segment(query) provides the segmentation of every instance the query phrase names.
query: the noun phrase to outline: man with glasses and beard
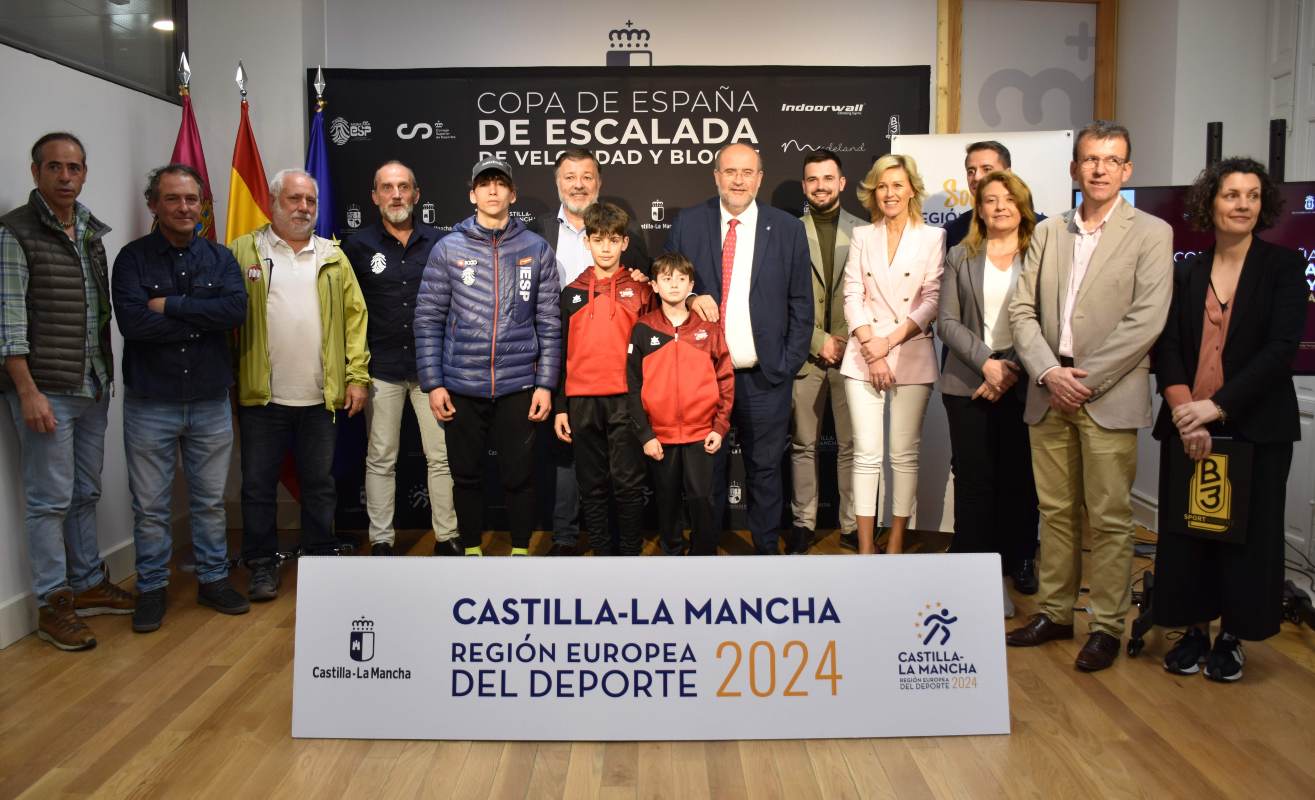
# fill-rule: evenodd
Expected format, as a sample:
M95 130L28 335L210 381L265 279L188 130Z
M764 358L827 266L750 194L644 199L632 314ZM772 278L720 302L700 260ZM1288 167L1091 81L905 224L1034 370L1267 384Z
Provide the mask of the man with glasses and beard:
M811 259L814 308L814 323L808 357L794 379L791 445L793 527L786 544L788 553L805 553L814 541L818 504L818 473L816 451L826 405L830 400L837 443L837 474L840 502L841 544L857 551L856 523L851 489L853 456L850 416L839 366L849 337L844 315L843 276L852 229L865 221L841 208L840 197L846 185L839 156L822 148L804 157L802 186L808 207L803 219Z
M379 221L353 235L342 247L354 271L368 310L367 340L370 354L371 396L367 414L369 429L365 468L365 493L372 555L393 555L396 473L403 408L408 401L415 412L427 465L427 488L435 541L434 556L461 555L443 425L429 411L428 398L418 385L413 328L416 297L429 252L444 233L414 218L414 208L421 194L413 171L399 161L389 161L376 169L371 196L380 213Z
M565 149L556 158L554 173L556 188L561 204L555 215L547 215L538 221L537 232L554 248L560 289L564 289L594 262L586 241L583 212L598 200L602 185L599 164L591 151L581 148ZM556 465L556 483L552 556L566 556L578 554L579 494L572 447L550 436L553 440ZM619 261L635 280L646 281L652 261L648 254L643 233L635 224L632 214L627 234L628 244Z
M236 239L230 245L248 286L248 306L245 324L239 329L238 414L241 443L243 558L251 573L248 595L251 601L275 600L279 586L276 516L277 485L284 454L292 446L301 496L302 550L309 555L333 554L338 546L333 530L336 490L331 472L336 439L335 412L342 408L351 416L365 409L369 385L366 306L350 264L336 243L314 235L319 187L314 178L302 170L288 169L275 174L269 185L273 222Z

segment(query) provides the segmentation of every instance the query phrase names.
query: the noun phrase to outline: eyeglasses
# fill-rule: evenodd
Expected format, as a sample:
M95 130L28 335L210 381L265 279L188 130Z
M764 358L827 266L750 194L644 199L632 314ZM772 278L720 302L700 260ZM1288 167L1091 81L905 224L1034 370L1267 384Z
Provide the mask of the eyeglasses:
M741 169L725 168L720 170L720 173L725 180L733 180L738 177L746 181L750 180L761 171L757 169L747 168Z
M1080 168L1086 171L1094 171L1098 164L1111 171L1119 169L1128 162L1128 159L1115 156L1105 156L1103 157L1092 155L1084 158L1079 161Z

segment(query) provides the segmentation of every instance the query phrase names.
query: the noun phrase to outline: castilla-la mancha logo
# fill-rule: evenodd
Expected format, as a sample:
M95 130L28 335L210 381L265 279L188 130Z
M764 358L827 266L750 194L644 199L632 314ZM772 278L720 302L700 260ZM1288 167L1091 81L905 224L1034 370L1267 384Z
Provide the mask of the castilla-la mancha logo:
M361 617L351 623L351 628L349 644L349 655L354 661L367 662L373 659L375 652L375 646L374 621Z

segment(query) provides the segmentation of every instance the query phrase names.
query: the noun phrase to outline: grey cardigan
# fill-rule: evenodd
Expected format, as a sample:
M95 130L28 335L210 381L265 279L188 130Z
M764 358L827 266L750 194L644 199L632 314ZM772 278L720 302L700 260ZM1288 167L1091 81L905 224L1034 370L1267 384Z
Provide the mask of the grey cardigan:
M983 280L986 257L985 248L975 257L970 257L961 243L950 249L946 256L942 276L937 331L947 348L939 384L942 395L971 396L984 380L982 367L993 352L984 341L983 304ZM1025 392L1027 381L1026 374L1022 374L1013 391ZM1021 361L1011 348L1006 354L1007 358L1022 367Z

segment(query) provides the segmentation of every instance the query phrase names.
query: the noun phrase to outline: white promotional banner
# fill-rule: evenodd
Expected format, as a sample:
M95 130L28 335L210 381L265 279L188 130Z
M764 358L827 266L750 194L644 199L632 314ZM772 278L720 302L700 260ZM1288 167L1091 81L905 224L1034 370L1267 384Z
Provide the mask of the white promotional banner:
M913 736L1009 733L1010 728L999 561L996 555L932 554L876 557L834 556L779 558L304 558L299 561L292 731L294 737L495 740L686 740Z
M955 134L896 135L891 141L891 152L914 156L928 193L923 205L924 220L930 225L944 226L959 215L971 212L972 204L964 169L965 147L974 142L984 140L1000 141L1010 151L1013 171L1029 186L1036 210L1050 217L1071 209L1073 183L1068 171L1072 156L1072 130L1054 131L1004 132L987 132Z

